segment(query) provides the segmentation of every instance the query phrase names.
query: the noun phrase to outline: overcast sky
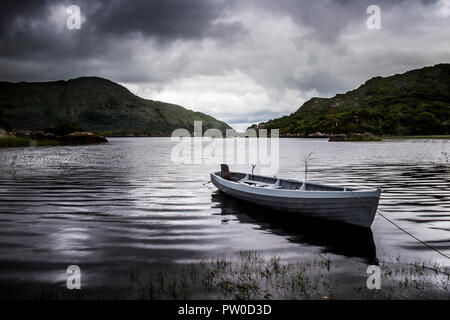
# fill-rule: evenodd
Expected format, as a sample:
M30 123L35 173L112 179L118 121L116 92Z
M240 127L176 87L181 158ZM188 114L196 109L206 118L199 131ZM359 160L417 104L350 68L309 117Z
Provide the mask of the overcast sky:
M385 76L439 63L450 63L450 0L367 1L295 0L101 0L73 1L40 0L3 1L0 10L0 80L13 81L43 81L74 78L82 76L101 76L120 83L141 97L179 104L190 109L207 113L227 122L240 130L251 123L263 121L293 112L304 102L314 96L329 97L355 88L373 76ZM82 18L81 30L69 30L66 25L67 16L66 8L73 4L80 6ZM381 30L368 30L366 22L370 15L365 11L371 3L381 8Z

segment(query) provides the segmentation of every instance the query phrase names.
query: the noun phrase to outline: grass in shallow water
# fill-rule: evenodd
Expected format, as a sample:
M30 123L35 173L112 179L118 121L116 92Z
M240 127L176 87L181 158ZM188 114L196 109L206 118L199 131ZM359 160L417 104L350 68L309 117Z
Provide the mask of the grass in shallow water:
M328 258L318 254L312 259L303 262L289 263L276 256L266 257L254 251L242 251L231 257L220 257L198 263L175 265L161 270L147 271L146 268L138 267L131 269L125 277L108 288L97 289L91 292L82 290L74 292L63 290L59 292L43 292L41 299L140 299L148 300L169 299L234 299L243 300L266 299L298 299L302 300L321 299L450 299L450 270L435 264L423 262L408 264L398 262L380 262L381 276L381 290L369 290L365 284L369 275L366 272L367 264L361 263L352 273Z

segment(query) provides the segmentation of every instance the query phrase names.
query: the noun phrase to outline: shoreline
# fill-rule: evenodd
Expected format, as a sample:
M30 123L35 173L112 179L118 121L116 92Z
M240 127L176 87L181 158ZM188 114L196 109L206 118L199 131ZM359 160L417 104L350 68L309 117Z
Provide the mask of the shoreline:
M6 148L25 147L54 146L88 145L108 142L107 138L171 138L171 136L151 135L138 135L134 136L126 135L120 135L104 136L94 133L85 133L85 136L79 136L75 138L67 139L63 137L45 138L45 139L21 136L8 135L0 136L0 149ZM450 135L416 135L414 136L372 136L368 137L360 136L352 136L348 137L338 136L338 138L331 136L280 136L280 138L291 139L326 139L330 142L381 142L392 141L415 140L450 140ZM89 138L85 137L89 134ZM271 138L269 135L267 138Z
M450 135L430 135L428 136L425 135L421 136L375 136L382 140L375 140L377 141L404 140L414 140L418 139L423 140L431 139L440 140L450 140ZM127 135L119 136L107 136L106 134L105 138L171 138L171 136L148 135L148 136L143 135L131 136L125 136ZM281 136L278 138L295 139L328 139L331 137L315 136L306 137L294 136ZM352 141L355 142L366 142L364 139L359 141ZM268 136L267 138L269 139L272 137ZM222 138L226 140L226 137Z
M89 145L109 142L105 137L89 132L75 132L63 135L56 135L42 131L18 131L16 132L8 133L0 136L0 148L32 147L45 146L64 146Z

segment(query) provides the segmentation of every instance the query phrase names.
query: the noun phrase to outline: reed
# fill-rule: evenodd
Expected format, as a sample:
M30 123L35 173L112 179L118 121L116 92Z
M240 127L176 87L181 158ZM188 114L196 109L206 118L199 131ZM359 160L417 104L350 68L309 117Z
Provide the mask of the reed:
M309 162L315 159L312 157L313 153L311 151L306 157L305 155L304 162L304 181L307 181L308 170Z

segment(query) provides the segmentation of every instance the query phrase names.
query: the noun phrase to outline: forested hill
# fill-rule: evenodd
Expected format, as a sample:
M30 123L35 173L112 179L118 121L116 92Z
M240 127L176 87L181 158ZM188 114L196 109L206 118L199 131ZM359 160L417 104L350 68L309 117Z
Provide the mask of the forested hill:
M223 131L230 127L225 123L205 114L188 110L178 105L143 99L133 94L123 86L103 78L91 77L84 77L66 81L21 83L0 82L0 126L9 130L37 130L67 124L90 131L130 132L142 135L167 136L171 134L174 129L181 128L192 130L195 119L203 121L203 129L216 128Z
M313 98L306 102L295 112L290 115L252 126L257 128L280 129L280 134L287 136L307 136L319 133L326 134L339 134L370 133L378 135L433 135L450 134L450 64L439 64L434 66L410 71L405 73L387 77L374 77L356 89L343 94L338 94L331 98Z

